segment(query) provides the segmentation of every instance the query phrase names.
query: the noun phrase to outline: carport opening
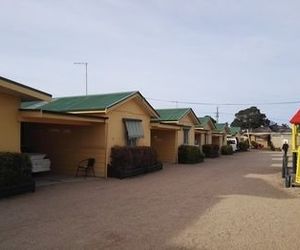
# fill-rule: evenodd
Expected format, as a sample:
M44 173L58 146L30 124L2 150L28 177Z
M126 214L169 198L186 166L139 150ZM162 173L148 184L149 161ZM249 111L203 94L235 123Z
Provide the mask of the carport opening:
M164 163L176 163L177 161L177 156L176 135L176 131L174 130L168 130L152 129L151 132L151 146L156 150L158 157L158 159Z
M95 167L96 176L101 177L105 176L105 163L106 161L105 156L106 152L105 143L105 124L101 123L90 125L72 125L50 124L25 122L21 122L21 149L23 153L31 153L45 155L49 158L51 164L49 173L54 174L67 175L74 176L77 168L78 162L83 159L90 158L95 158L96 162Z

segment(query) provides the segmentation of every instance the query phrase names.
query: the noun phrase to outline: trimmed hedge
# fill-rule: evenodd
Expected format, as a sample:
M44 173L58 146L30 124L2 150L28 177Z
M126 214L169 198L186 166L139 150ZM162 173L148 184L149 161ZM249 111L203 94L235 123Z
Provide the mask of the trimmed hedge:
M239 151L248 151L249 147L249 145L248 141L241 141L243 142L239 142Z
M18 153L10 153L2 152L0 155L0 197L4 197L25 192L34 191L35 189L35 183L32 177L32 165L30 160L28 156L24 154Z
M204 154L201 152L199 147L198 146L188 145L180 145L178 149L178 162L184 164L193 164L203 162L204 158Z
M221 154L224 155L232 155L233 153L233 147L230 145L223 145L221 148Z
M108 176L111 177L123 178L137 175L150 172L156 171L162 169L162 163L157 160L157 155L154 149L150 147L144 146L133 147L127 146L122 147L120 146L116 146L111 148L111 163L108 168Z
M214 158L219 157L219 145L213 144L206 144L202 146L202 152L204 153L205 157L210 158Z

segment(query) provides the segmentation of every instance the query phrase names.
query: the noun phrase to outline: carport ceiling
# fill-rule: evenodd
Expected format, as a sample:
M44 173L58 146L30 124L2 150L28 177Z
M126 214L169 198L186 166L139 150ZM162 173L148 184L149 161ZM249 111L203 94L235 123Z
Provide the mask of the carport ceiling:
M62 113L53 112L45 111L39 111L21 110L20 113L20 121L23 122L37 123L54 124L72 125L87 126L94 124L104 123L107 118L99 117L82 116L78 115Z

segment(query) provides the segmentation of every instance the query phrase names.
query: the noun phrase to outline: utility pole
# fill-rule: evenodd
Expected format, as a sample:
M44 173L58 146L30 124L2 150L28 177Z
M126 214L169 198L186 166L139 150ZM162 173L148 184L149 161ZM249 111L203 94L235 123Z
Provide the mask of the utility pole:
M217 108L216 113L216 120L218 124L219 118L219 109L217 105L217 107L216 110Z
M81 65L85 65L85 79L86 91L86 95L88 95L88 62L74 62L74 64Z

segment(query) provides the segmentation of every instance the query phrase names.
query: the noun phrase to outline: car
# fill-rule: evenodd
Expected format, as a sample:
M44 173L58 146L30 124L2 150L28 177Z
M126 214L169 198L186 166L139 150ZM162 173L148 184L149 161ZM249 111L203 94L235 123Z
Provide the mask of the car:
M237 143L238 143L236 138L227 138L227 145L231 145L233 149L233 151L237 151L238 149Z
M48 158L46 154L36 153L28 153L28 155L31 161L32 165L32 173L36 173L50 171L51 162L49 158Z

